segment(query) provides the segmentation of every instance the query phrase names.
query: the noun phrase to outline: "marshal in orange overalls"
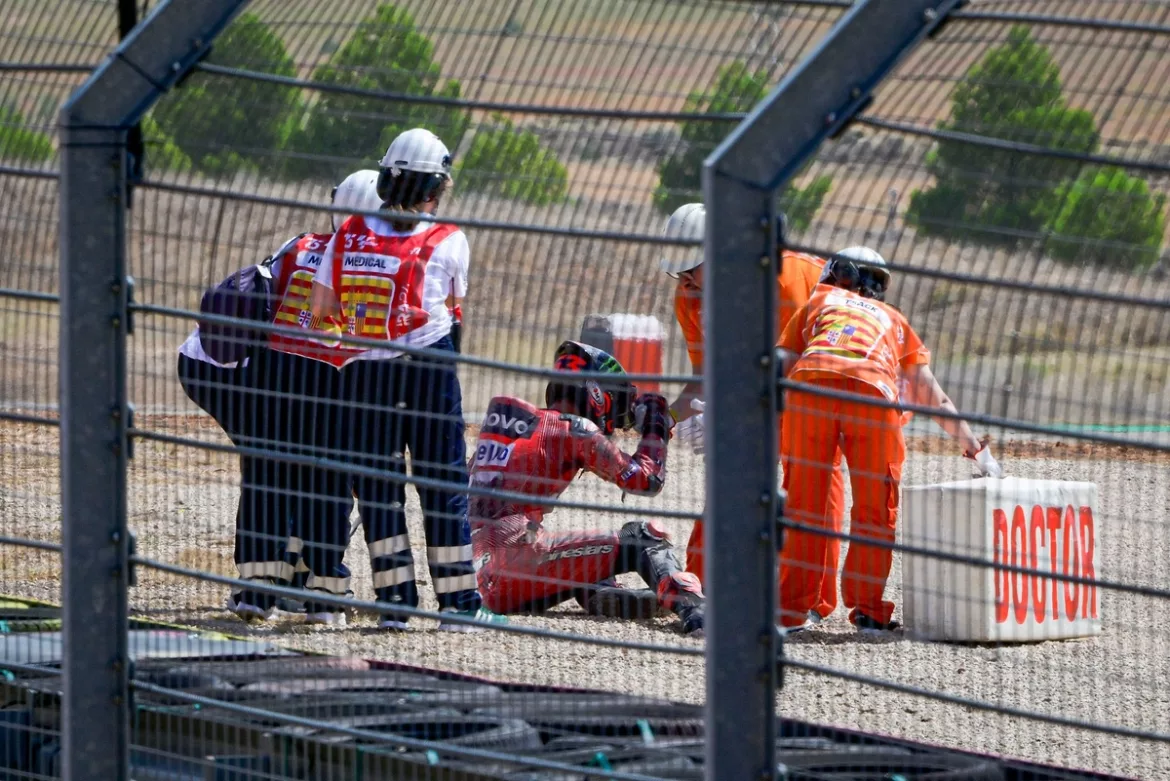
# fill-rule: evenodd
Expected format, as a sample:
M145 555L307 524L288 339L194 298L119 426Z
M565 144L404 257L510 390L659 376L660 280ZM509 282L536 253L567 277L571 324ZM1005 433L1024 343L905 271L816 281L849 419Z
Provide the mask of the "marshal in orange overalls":
M901 473L905 457L901 412L896 409L818 395L813 390L820 388L868 396L887 402L897 402L900 373L911 366L929 364L930 354L901 312L888 305L827 284L819 284L808 301L787 324L779 345L799 356L788 376L792 381L813 386L808 392L790 388L786 393L784 423L788 431L784 487L787 492L787 516L794 522L818 528L839 528L839 523L825 514L839 445L849 466L852 491L851 536L894 542ZM788 529L781 557L781 625L797 626L806 622L808 611L819 605L826 581L835 580L837 542L815 531ZM892 560L892 551L852 541L842 571L842 598L853 619L860 613L883 623L889 622L895 604L882 599Z
M778 278L778 301L777 334L781 333L797 311L808 302L809 297L819 281L825 261L817 256L783 250L780 274ZM704 343L702 323L702 290L692 285L683 277L676 288L674 310L685 340L689 357L695 374L701 373L704 359ZM842 524L844 512L844 482L840 467L841 455L839 450L835 457L826 512L827 517L835 519L838 527ZM688 542L687 571L704 576L704 531L701 517L695 524ZM829 579L822 597L814 607L822 616L828 616L835 609L837 602L835 579ZM781 464L786 474L788 469L786 455L789 449L783 428L779 432ZM839 553L839 542L833 539L831 553Z

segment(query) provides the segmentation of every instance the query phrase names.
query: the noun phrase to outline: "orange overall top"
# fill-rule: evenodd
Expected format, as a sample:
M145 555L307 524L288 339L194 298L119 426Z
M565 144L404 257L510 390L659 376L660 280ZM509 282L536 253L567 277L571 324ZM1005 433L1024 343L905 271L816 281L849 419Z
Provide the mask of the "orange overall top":
M781 271L777 278L778 298L777 339L798 309L807 302L812 291L818 283L825 261L819 257L785 250L782 254ZM696 372L701 371L704 359L704 337L702 319L702 291L683 278L675 289L674 312L683 334L691 364Z

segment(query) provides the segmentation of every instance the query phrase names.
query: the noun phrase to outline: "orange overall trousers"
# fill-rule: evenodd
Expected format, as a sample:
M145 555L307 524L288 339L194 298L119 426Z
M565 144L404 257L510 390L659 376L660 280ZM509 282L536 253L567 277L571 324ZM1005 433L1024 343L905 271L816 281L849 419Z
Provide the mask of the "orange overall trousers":
M796 312L808 302L813 291L818 284L826 259L785 249L782 253L781 269L777 279L777 337L781 334ZM686 342L689 357L696 374L700 373L704 358L704 335L702 326L701 291L681 279L675 294L674 311ZM705 582L704 553L705 535L702 517L697 518L688 541L686 569ZM844 480L840 470L841 454L838 450L834 459L834 469L828 503L825 509L828 517L835 520L838 528L842 525L844 514ZM823 618L834 612L837 604L835 581L830 581L816 609ZM786 445L782 427L779 433L781 467L786 470ZM839 541L833 540L833 554L839 553Z
M836 575L840 542L814 530L841 531L827 511L839 451L849 466L853 502L851 513L851 537L841 577L841 592L845 606L884 623L889 621L895 605L882 599L892 560L892 549L863 544L858 537L894 543L901 474L906 452L899 411L850 400L841 400L788 389L784 417L788 448L783 484L787 493L786 518L812 529L786 529L781 561L780 596L782 626L796 626L805 622L809 610L818 610ZM819 378L812 383L820 387L884 399L872 385L853 378Z
M845 499L844 494L844 477L841 469L842 451L836 448L833 459L828 498L825 508L825 516L832 524L832 528L839 532L843 529ZM686 570L696 575L705 583L704 554L705 535L703 519L699 517L695 522L687 544ZM835 576L824 579L819 600L813 608L821 617L828 617L837 608L838 596ZM781 425L780 438L780 460L784 476L784 484L787 485L790 458L785 426ZM840 539L827 539L828 554L835 570L840 554Z

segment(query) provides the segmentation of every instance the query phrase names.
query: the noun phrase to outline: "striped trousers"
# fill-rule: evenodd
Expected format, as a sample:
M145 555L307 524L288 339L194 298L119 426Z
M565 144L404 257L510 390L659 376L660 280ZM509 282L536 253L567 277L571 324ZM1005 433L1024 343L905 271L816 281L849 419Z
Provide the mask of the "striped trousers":
M354 463L381 471L380 476L354 475L354 487L371 561L376 597L381 601L417 608L420 600L415 574L415 560L405 515L407 462L409 452L411 476L427 482L416 486L423 512L427 562L439 607L473 611L482 604L473 565L466 489L468 478L461 390L454 362L406 358L355 361L342 369L341 393L343 422L340 431ZM430 347L454 351L450 336Z

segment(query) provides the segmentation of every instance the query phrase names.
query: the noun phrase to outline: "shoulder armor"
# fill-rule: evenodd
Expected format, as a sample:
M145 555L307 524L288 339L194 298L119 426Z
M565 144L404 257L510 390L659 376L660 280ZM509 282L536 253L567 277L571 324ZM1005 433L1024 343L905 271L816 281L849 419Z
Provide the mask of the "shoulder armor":
M510 439L529 438L534 434L540 419L538 408L529 402L514 397L496 396L490 401L480 433L502 436Z
M600 428L596 424L584 417L568 413L561 413L559 420L569 423L569 431L572 436L581 437L589 437L600 432Z

